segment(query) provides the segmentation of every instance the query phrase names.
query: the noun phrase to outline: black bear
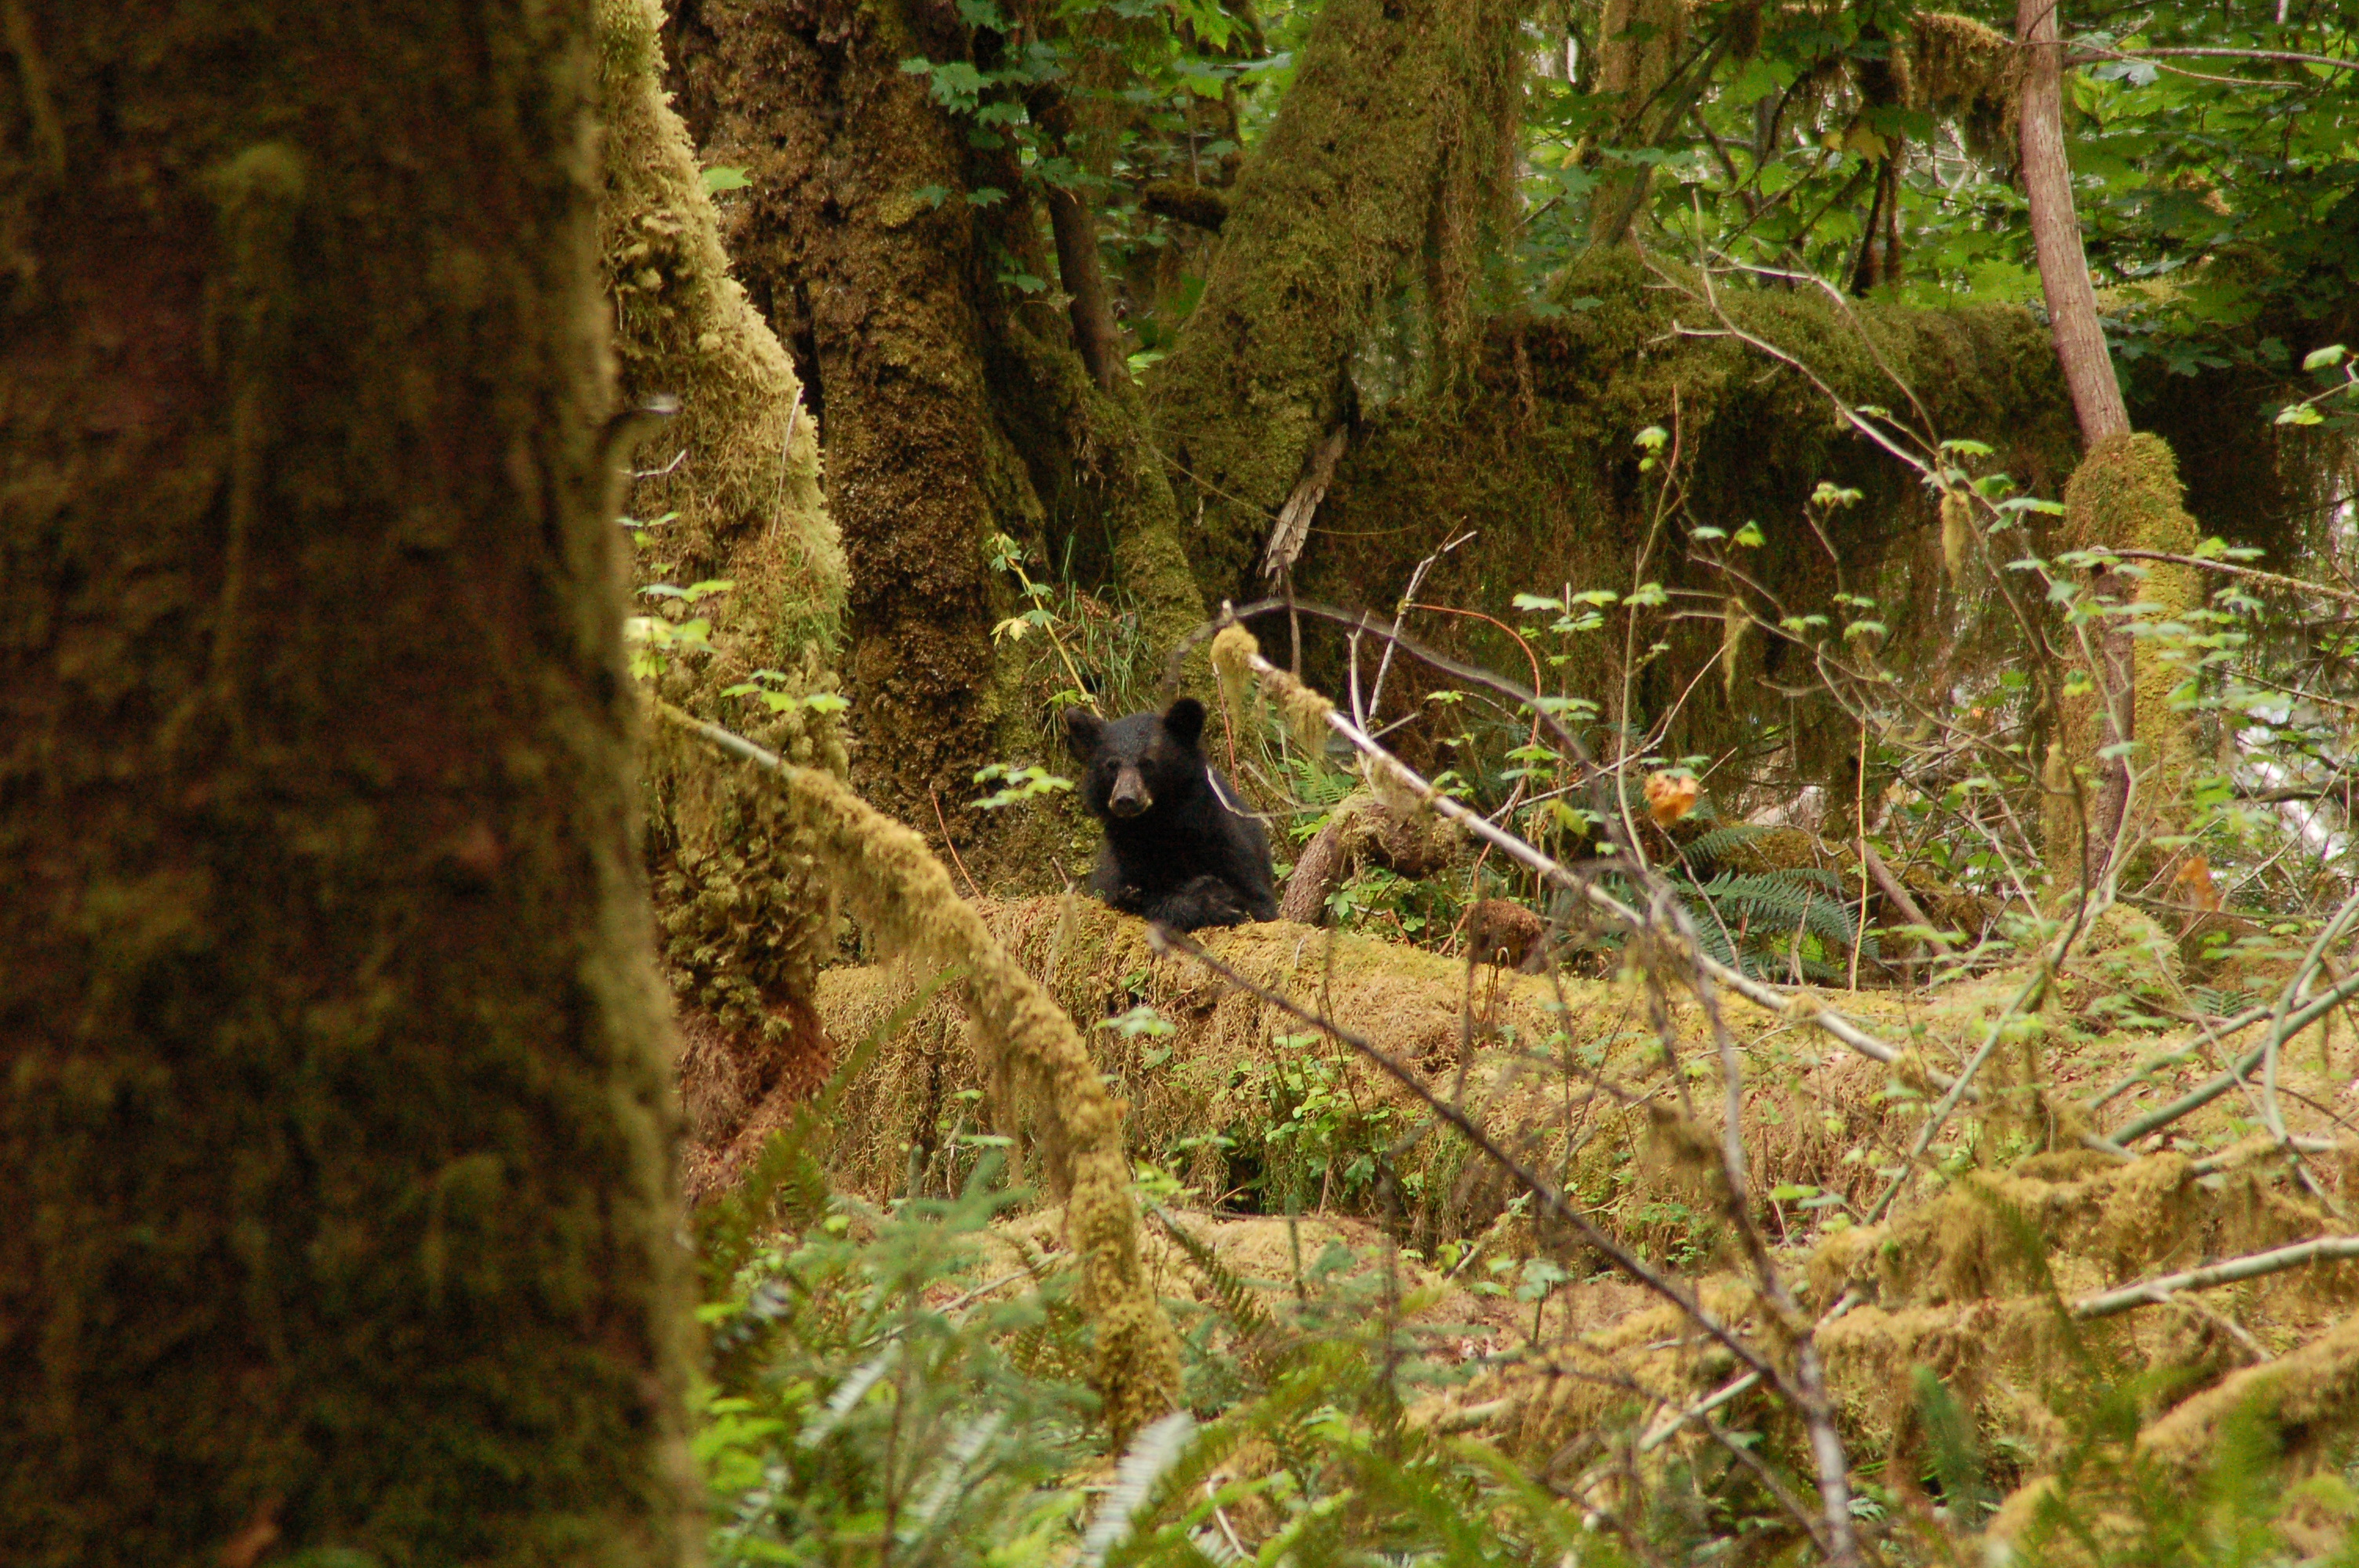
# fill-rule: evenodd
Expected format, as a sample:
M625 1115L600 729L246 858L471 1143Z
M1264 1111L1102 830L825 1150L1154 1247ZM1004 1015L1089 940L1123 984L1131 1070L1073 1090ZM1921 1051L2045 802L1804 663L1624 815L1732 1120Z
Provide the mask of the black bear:
M1104 824L1104 838L1091 889L1112 906L1180 930L1272 919L1276 913L1268 844L1261 824L1237 807L1234 793L1198 749L1206 712L1197 700L1182 697L1159 715L1147 711L1111 721L1077 707L1065 713L1069 745L1086 773L1082 784L1087 808Z

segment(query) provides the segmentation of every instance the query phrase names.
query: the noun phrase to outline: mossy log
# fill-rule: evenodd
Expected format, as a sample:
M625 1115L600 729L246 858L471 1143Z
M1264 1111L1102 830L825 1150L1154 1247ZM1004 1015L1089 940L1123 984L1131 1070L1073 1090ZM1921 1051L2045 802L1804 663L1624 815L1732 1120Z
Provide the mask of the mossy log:
M1593 253L1563 285L1561 318L1504 318L1488 328L1470 395L1453 400L1403 398L1372 413L1338 470L1294 577L1305 596L1353 606L1392 603L1419 560L1455 531L1479 535L1435 563L1419 598L1522 624L1511 596L1601 588L1628 593L1640 555L1683 613L1648 621L1640 648L1662 639L1667 651L1635 672L1631 721L1641 729L1686 697L1664 745L1669 754L1720 751L1773 723L1797 726L1796 753L1813 777L1832 778L1857 744L1857 730L1830 704L1794 699L1817 681L1806 652L1778 636L1750 635L1728 651L1721 611L1730 600L1765 619L1828 611L1836 590L1874 596L1892 661L2014 645L1980 567L1954 584L1943 568L1937 510L1910 470L1844 425L1818 385L1725 332L1691 273L1624 250ZM1974 438L1996 449L1988 460L2036 492L2055 494L2078 459L2071 416L2043 329L2027 311L2008 308L1928 310L1839 301L1816 289L1718 288L1715 296L1734 326L1791 354L1853 405L1880 405L1929 438ZM1573 642L1561 678L1618 721L1623 607L1614 608L1604 633ZM1527 654L1507 633L1480 620L1411 616L1411 631L1503 672L1522 670ZM1634 438L1651 426L1677 437L1678 525L1660 536L1657 503L1664 465L1647 470ZM1688 522L1735 534L1751 521L1767 539L1760 549L1687 543ZM1305 672L1332 688L1341 664L1331 640L1314 638ZM1822 481L1859 491L1859 503L1809 516L1807 503ZM1727 651L1728 679L1697 681ZM1421 677L1412 666L1400 690L1414 701Z
M1824 1225L1843 1209L1795 1207L1792 1190L1815 1188L1862 1212L1886 1183L1878 1172L1916 1130L1907 1065L1898 1075L1795 1038L1785 1020L1723 998L1747 1062L1745 1134L1757 1214L1815 1313L1853 1303L1820 1336L1844 1433L1864 1458L1909 1453L1918 1430L1910 1368L1931 1365L1988 1428L2025 1433L2032 1466L2051 1461L2069 1435L2046 1409L2042 1391L2092 1349L2201 1384L2243 1354L2198 1313L2142 1312L2068 1326L2056 1304L2171 1271L2319 1234L2332 1220L2257 1140L2197 1162L2180 1151L2114 1164L2058 1133L2082 1095L2149 1042L2081 1039L2060 1022L2035 1025L2041 1054L2010 1050L1984 1071L1992 1099L1960 1124L1955 1178L1875 1226ZM1506 1208L1514 1190L1424 1121L1415 1098L1256 996L1227 986L1190 957L1156 955L1142 924L1078 899L984 904L985 924L1084 1027L1097 1067L1127 1102L1132 1157L1160 1162L1228 1212L1367 1217L1412 1248L1473 1237L1500 1258L1560 1245ZM1708 1217L1697 1151L1712 1148L1712 1094L1684 1112L1636 984L1508 975L1383 943L1278 922L1203 935L1220 962L1380 1044L1556 1179L1612 1234L1701 1276L1707 1299L1731 1322L1756 1308ZM1633 1384L1676 1406L1699 1401L1733 1375L1730 1358L1690 1334L1678 1313L1624 1283L1569 1286L1542 1316L1578 1331L1537 1361L1484 1378L1419 1419L1487 1427L1536 1464L1622 1419ZM983 1141L1012 1135L1020 1169L1031 1113L974 1059L959 1008L939 1003L906 1018L845 1105L838 1177L873 1197L940 1191L962 1180ZM1927 1056L1951 1063L1990 1025L2021 975L1956 985L1930 999L1844 997L1842 1004L1895 1034L1915 1022ZM2359 1294L2359 1264L2343 1261L2239 1285L2236 1315L2286 1340L2316 1335ZM823 975L820 1007L849 1040L879 1029L910 996L918 973L859 967ZM2074 1008L2169 961L2158 932L2109 928L2054 988ZM1799 1454L1800 1433L1756 1390L1724 1413ZM1682 1051L1702 1040L1694 1009L1672 1011ZM1590 1090L1582 1065L1602 1067L1625 1098ZM2335 1068L2322 1061L2301 1092L2331 1092ZM1174 1032L1139 1029L1138 1004L1152 1005ZM1459 1301L1436 1310L1448 1318L1480 1310Z
M2139 1444L2191 1478L2214 1454L2205 1446L2243 1398L2259 1396L2261 1415L2313 1442L2349 1429L2359 1411L2346 1393L2358 1365L2344 1322L2359 1294L2359 1261L2332 1261L2269 1275L2201 1303L2076 1322L2071 1302L2201 1260L2240 1256L2333 1228L2333 1221L2255 1141L2206 1173L2174 1152L2108 1167L2083 1155L2034 1157L2010 1171L1970 1173L1946 1195L1877 1226L1839 1229L1788 1254L1811 1313L1839 1423L1854 1464L1918 1462L1926 1441L1917 1376L1929 1369L1982 1433L2013 1440L1989 1478L2004 1489L2065 1459L2079 1439L2050 1391L2067 1380L2102 1375L2144 1381L2144 1411L2156 1420ZM1669 1410L1692 1409L1719 1391L1718 1420L1729 1429L1763 1431L1774 1450L1799 1459L1804 1437L1789 1413L1756 1388L1731 1388L1734 1360L1692 1332L1679 1312L1615 1281L1570 1286L1555 1308L1567 1331L1539 1356L1482 1377L1419 1413L1442 1426L1484 1425L1535 1465L1582 1465L1597 1455L1594 1435L1627 1422L1634 1388ZM1730 1321L1756 1310L1751 1285L1722 1272L1699 1281L1703 1300ZM1669 1440L1656 1464L1710 1448L1709 1438L1662 1415L1650 1422L1648 1448ZM2295 1349L2280 1362L2238 1373L2255 1335ZM2007 1510L2027 1521L2039 1489L2032 1488ZM2220 1329L2229 1313L2253 1329Z
M1135 1156L1167 1164L1207 1196L1279 1213L1292 1205L1391 1216L1428 1241L1476 1232L1495 1220L1514 1192L1498 1173L1470 1164L1459 1141L1427 1128L1424 1108L1377 1069L1253 995L1232 989L1189 957L1154 954L1144 923L1078 897L984 903L987 925L1077 1020L1098 1064L1129 1102L1128 1145ZM1594 1061L1630 1085L1671 1089L1636 984L1510 974L1375 940L1279 921L1201 935L1220 961L1378 1044L1445 1094L1462 1090L1497 1135L1574 1162L1573 1186L1631 1236L1662 1240L1658 1220L1641 1217L1635 1164L1652 1139L1652 1113L1575 1087L1571 1110L1563 1101L1566 1060ZM961 1009L939 1001L906 1022L849 1093L836 1173L850 1188L878 1197L951 1184L973 1162L974 1133L1023 1134L1028 1112L1001 1094L969 1049ZM1767 1183L1837 1166L1840 1151L1883 1122L1885 1070L1832 1049L1783 1060L1762 1078L1759 1165ZM818 1006L831 1031L848 1043L868 1038L925 978L890 966L831 969L821 977ZM1167 1034L1119 1023L1144 1002L1177 1030ZM1748 1029L1768 1026L1758 1010L1729 1000ZM1693 1009L1675 1009L1683 1031L1701 1028ZM1857 1171L1836 1179L1870 1184Z

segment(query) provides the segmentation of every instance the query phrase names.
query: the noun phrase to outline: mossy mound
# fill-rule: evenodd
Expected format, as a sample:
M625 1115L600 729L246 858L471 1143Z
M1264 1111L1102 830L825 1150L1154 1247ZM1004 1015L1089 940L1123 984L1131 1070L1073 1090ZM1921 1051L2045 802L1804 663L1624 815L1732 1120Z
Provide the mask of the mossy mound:
M2152 1083L2093 1113L2082 1102L2169 1038L2104 1031L2068 1008L2080 989L2175 986L2173 945L2140 916L2104 920L2046 990L2063 1003L2019 1016L2027 970L1989 974L1925 993L1820 997L1910 1052L1897 1070L1843 1053L1785 1014L1722 998L1746 1073L1744 1116L1754 1217L1811 1317L1836 1313L1816 1335L1843 1435L1855 1461L1917 1464L1926 1442L1919 1368L1929 1369L1990 1444L1993 1481L2011 1487L2058 1460L2082 1432L2048 1397L2062 1385L2133 1387L2146 1420L2167 1419L2261 1357L2309 1356L2323 1368L2302 1389L2344 1377L2344 1361L2310 1346L2359 1297L2359 1262L2327 1262L2094 1317L2072 1308L2123 1286L2335 1231L2333 1204L2359 1173L2339 1153L2311 1160L2329 1201L2311 1195L2267 1138L2234 1142L2238 1108L2224 1101L2173 1127L2159 1150L2126 1162L2079 1146L2078 1135L2209 1074L2199 1062L2155 1069ZM1217 1206L1199 1228L1258 1236L1259 1252L1223 1266L1277 1292L1341 1230L1350 1249L1403 1246L1418 1322L1464 1324L1461 1351L1489 1368L1419 1408L1418 1421L1490 1434L1568 1487L1607 1459L1601 1438L1645 1430L1653 1463L1691 1462L1707 1439L1669 1415L1724 1389L1742 1368L1680 1312L1527 1217L1513 1187L1390 1076L1188 955L1157 953L1142 923L1071 896L984 903L991 933L1081 1025L1095 1065L1126 1108L1125 1146ZM1773 1346L1782 1339L1713 1207L1711 1160L1719 1100L1700 1007L1665 1007L1679 1061L1667 1061L1642 983L1516 975L1353 935L1278 922L1202 935L1208 956L1252 982L1374 1042L1563 1188L1602 1230L1692 1287L1737 1332ZM944 1000L910 1007L922 974L867 966L827 971L817 994L826 1025L847 1042L881 1034L879 1054L843 1105L836 1179L868 1198L942 1192L959 1183L983 1147L1006 1146L1022 1178L1032 1113L977 1064L961 1011ZM1928 1066L1951 1070L2002 1022L2006 1040L1887 1219L1862 1224L1922 1122ZM1468 1294L1473 1275L1426 1271L1471 1245L1484 1260L1552 1256L1575 1275L1535 1306ZM2288 1117L2302 1134L2322 1130L2348 1042L2306 1038L2282 1062ZM1756 1388L1729 1395L1718 1416L1798 1460L1804 1439L1785 1410ZM1202 1261L1152 1243L1148 1261L1167 1293L1203 1295Z

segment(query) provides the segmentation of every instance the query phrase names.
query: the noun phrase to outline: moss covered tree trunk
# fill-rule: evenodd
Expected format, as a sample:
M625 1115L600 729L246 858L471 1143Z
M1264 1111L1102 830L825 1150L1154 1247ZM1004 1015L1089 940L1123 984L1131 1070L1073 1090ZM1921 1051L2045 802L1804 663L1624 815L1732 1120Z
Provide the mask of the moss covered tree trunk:
M2196 545L2170 448L2158 437L2134 435L2103 332L2076 211L2062 122L2062 54L2055 0L2017 0L2017 35L2027 58L2021 100L2018 147L2053 343L2088 453L2066 492L2063 543L2074 549L2117 546L2183 553ZM2133 605L2153 604L2162 615L2146 617L2149 626L2192 607L2198 590L2187 568L2098 568L2090 574L2089 589L2098 617L2084 629L2092 694L2060 698L2044 827L2049 874L2063 885L2094 882L2141 839L2184 793L2191 748L2183 719L2168 706L2177 677L2150 637L2142 637Z
M214 1563L337 1546L385 1563L673 1563L694 1555L680 1400L686 1363L664 1022L635 856L605 414L590 5L517 3L186 5L33 0L13 7L0 93L0 238L11 283L0 335L0 1532L12 1564Z
M932 828L938 806L953 828L971 827L972 771L1028 738L1038 716L1009 711L1007 677L990 630L1012 608L1012 580L989 567L1004 535L1047 557L1078 502L1091 520L1085 545L1141 594L1151 634L1166 637L1201 613L1179 549L1171 492L1138 430L1073 351L1064 309L1001 279L1006 265L1045 277L1056 265L1021 173L1006 153L978 152L905 59L963 59L973 45L949 10L834 0L779 6L738 0L687 0L671 28L682 109L708 160L745 167L752 182L727 238L753 297L795 349L824 433L829 497L850 561L848 652L855 778L871 799L902 820Z
M1277 515L1330 431L1351 410L1351 363L1370 342L1381 307L1399 288L1423 282L1429 361L1445 373L1473 343L1474 248L1482 220L1495 209L1513 134L1517 5L1504 0L1331 0L1311 28L1293 87L1235 186L1200 306L1149 385L1158 427L1181 474L1182 515L1191 519L1188 543L1199 579L1215 599L1245 588Z
M711 624L705 649L667 659L653 684L665 701L750 735L795 763L845 773L842 728L817 697L832 697L845 575L841 542L821 498L818 427L785 351L728 270L716 213L682 122L664 99L656 0L599 0L601 109L605 141L601 246L624 393L634 400L671 395L680 410L642 457L628 492L642 574L678 584L724 579L735 586L689 609L658 598L645 606L653 614L673 606ZM810 1000L818 964L833 950L834 903L770 788L737 769L717 769L667 725L653 731L645 759L647 858L663 959L682 1011L681 1087L691 1135L684 1157L684 1195L693 1203L734 1175L794 1104L824 1083L836 1054Z
M682 109L709 161L745 168L752 182L729 243L743 275L780 334L799 337L809 395L822 416L831 503L851 562L847 657L863 790L904 822L931 824L936 797L954 808L971 794L966 776L991 750L994 595L984 567L990 540L1038 510L1020 463L989 418L982 323L970 287L980 262L974 207L924 193L963 191L963 151L929 107L925 79L900 71L899 60L942 43L916 30L899 5L771 5L745 0L686 0L673 17Z

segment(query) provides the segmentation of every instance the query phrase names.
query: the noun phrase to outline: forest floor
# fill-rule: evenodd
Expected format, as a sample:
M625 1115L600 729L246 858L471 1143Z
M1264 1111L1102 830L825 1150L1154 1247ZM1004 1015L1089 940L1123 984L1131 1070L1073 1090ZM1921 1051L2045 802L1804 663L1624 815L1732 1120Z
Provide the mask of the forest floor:
M1605 1234L1749 1330L1775 1329L1714 1195L1722 1087L1703 1007L1656 1000L1637 979L1525 976L1367 937L1279 922L1203 935L1212 961L1153 948L1144 924L1073 896L983 903L991 932L1082 1025L1100 1069L1127 1107L1128 1147L1157 1210L1149 1253L1176 1315L1238 1283L1292 1310L1380 1314L1429 1375L1415 1419L1494 1437L1541 1475L1593 1462L1604 1432L1652 1449L1716 1396L1718 1419L1782 1420L1688 1314L1547 1223L1516 1178L1435 1120L1435 1101L1455 1107L1564 1193ZM2341 1325L2359 1291L2359 1261L2328 1257L2220 1282L2180 1274L2344 1234L2359 1147L2341 1136L2353 1108L2354 1024L2337 1013L2285 1044L2272 1091L2254 1080L2136 1141L2127 1159L2083 1144L2214 1076L2258 1032L2219 1038L2169 1012L2200 1016L2171 938L2142 916L2115 914L2074 953L2035 1011L2007 1022L2028 970L2004 967L1933 988L1810 991L1783 1015L1730 995L1718 1001L1743 1065L1742 1118L1752 1218L1815 1331L1844 1436L1859 1464L1908 1455L1926 1442L1920 1368L1973 1411L1997 1480L2013 1484L2052 1466L2083 1431L2053 1397L2070 1380L2130 1389L2150 1435L2177 1410L2190 1453L2208 1453L2221 1419L2202 1396L2265 1372L2274 1398L2343 1412L2299 1423L2293 1441L2325 1443L2359 1406L2359 1349ZM1024 1180L1028 1113L976 1064L959 1005L939 998L904 1016L921 978L896 966L848 966L822 975L817 1002L829 1033L847 1048L889 1027L892 1038L848 1088L832 1152L833 1179L865 1200L949 1195L994 1151ZM1924 1133L1937 1089L2005 1022L1971 1099ZM1810 1019L1821 1004L1906 1051L1897 1067L1847 1051ZM742 1165L786 1113L757 1108L706 1163ZM1049 1208L1002 1227L1053 1250L1059 1217ZM1408 1070L1408 1085L1343 1038L1357 1035ZM2239 979L2267 996L2282 978L2255 972ZM2289 1144L2267 1130L2270 1093Z

